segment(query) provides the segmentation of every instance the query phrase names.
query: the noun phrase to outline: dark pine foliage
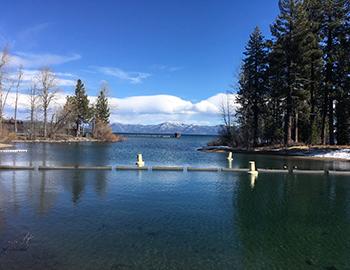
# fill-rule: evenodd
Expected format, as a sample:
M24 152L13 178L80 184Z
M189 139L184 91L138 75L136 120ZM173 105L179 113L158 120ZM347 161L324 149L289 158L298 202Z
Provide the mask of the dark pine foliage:
M248 147L264 144L274 144L281 143L288 145L299 143L316 144L350 144L350 5L348 0L279 0L280 13L271 27L272 40L265 40L260 31L257 27L251 35L245 50L239 81L238 102L240 106L237 112L240 136L245 139L241 143Z
M92 115L92 111L90 107L89 106L89 100L85 90L85 86L84 85L80 79L78 79L77 82L75 91L75 95L71 98L71 102L73 103L74 109L76 128L76 136L79 136L80 134L81 125L84 123L87 123L90 119Z
M260 138L261 138L264 128L262 119L265 112L265 107L267 88L267 67L268 65L267 60L268 50L262 34L259 28L256 28L250 37L250 39L246 48L245 56L239 82L240 89L239 89L237 102L241 105L237 113L240 125L243 127L246 132L245 137L245 144L248 146L257 146Z
M108 103L108 100L106 94L107 89L104 87L103 86L99 93L95 107L95 117L96 121L98 121L107 124L109 123L110 111Z

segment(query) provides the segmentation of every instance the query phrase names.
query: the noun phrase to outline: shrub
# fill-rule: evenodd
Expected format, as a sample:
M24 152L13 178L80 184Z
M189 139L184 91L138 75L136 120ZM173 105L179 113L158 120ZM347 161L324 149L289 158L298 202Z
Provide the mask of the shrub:
M106 123L102 121L96 121L94 129L93 136L94 138L99 140L109 142L113 142L120 141L121 139L121 137L113 133L111 127Z

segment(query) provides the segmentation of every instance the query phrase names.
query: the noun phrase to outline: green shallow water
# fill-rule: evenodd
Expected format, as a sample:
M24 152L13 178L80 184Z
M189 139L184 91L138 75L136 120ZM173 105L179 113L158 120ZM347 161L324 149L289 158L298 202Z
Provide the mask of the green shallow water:
M346 176L335 176L262 174L254 181L245 173L90 171L86 172L64 171L31 172L25 171L7 172L0 172L0 269L315 269L350 269L350 179ZM89 164L98 161L102 164L115 164L115 159L129 165L139 147L148 158L149 166L160 160L162 165L175 161L191 165L226 166L225 155L200 153L192 151L205 138L188 138L184 140L130 140L125 144L107 145L29 145L30 150L25 156L12 154L0 157L8 163L21 163L30 162L41 165L44 161L51 164L65 164L75 162ZM346 168L349 163L319 163L304 161L299 166L310 168L329 166ZM278 167L286 162L296 162L280 158L259 157L262 164ZM244 165L253 156L236 156L235 163Z

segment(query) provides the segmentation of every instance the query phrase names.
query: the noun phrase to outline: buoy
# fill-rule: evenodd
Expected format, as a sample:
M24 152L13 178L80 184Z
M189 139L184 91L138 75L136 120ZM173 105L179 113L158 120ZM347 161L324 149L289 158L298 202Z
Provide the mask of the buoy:
M249 164L249 168L248 173L252 175L258 175L258 171L256 169L255 163L254 161L250 161Z
M137 154L137 162L136 163L137 167L143 167L145 164L144 160L143 162L142 154Z
M232 152L229 152L227 158L228 161L233 161L233 159Z

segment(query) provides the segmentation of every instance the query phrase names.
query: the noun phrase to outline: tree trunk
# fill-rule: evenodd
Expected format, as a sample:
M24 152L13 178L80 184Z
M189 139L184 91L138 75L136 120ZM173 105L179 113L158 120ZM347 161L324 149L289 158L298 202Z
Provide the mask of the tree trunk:
M298 143L298 138L299 134L298 129L298 112L296 112L295 117L295 143Z
M335 144L334 129L334 112L333 103L333 99L331 96L329 99L329 106L328 110L329 110L328 114L329 114L328 118L329 134L329 143L330 145L334 145Z
M253 124L254 122L253 131L253 145L255 148L258 144L258 113L257 108L255 108L254 117Z
M34 110L31 110L30 121L30 139L33 139L35 135L35 131L34 116Z
M315 75L314 66L312 63L311 68L311 76L310 95L311 106L310 113L310 127L309 125L310 131L310 139L309 143L312 144L318 143L315 140L316 134L314 125L315 125L316 112L315 107L316 109L315 92L315 88L316 90L315 83Z
M326 122L328 107L328 90L326 90L324 96L323 106L322 113L321 133L321 141L324 146L326 143Z
M292 100L291 93L288 93L287 100L286 113L284 121L284 143L286 147L292 143Z
M14 131L16 135L18 131L17 128L18 130L17 123L17 118L18 102L18 88L16 92L15 105L14 120L15 121L14 124Z
M44 132L44 138L47 138L47 110L45 107L44 112L44 128L43 126Z
M76 137L79 137L81 132L81 127L80 122L78 119L76 122Z

